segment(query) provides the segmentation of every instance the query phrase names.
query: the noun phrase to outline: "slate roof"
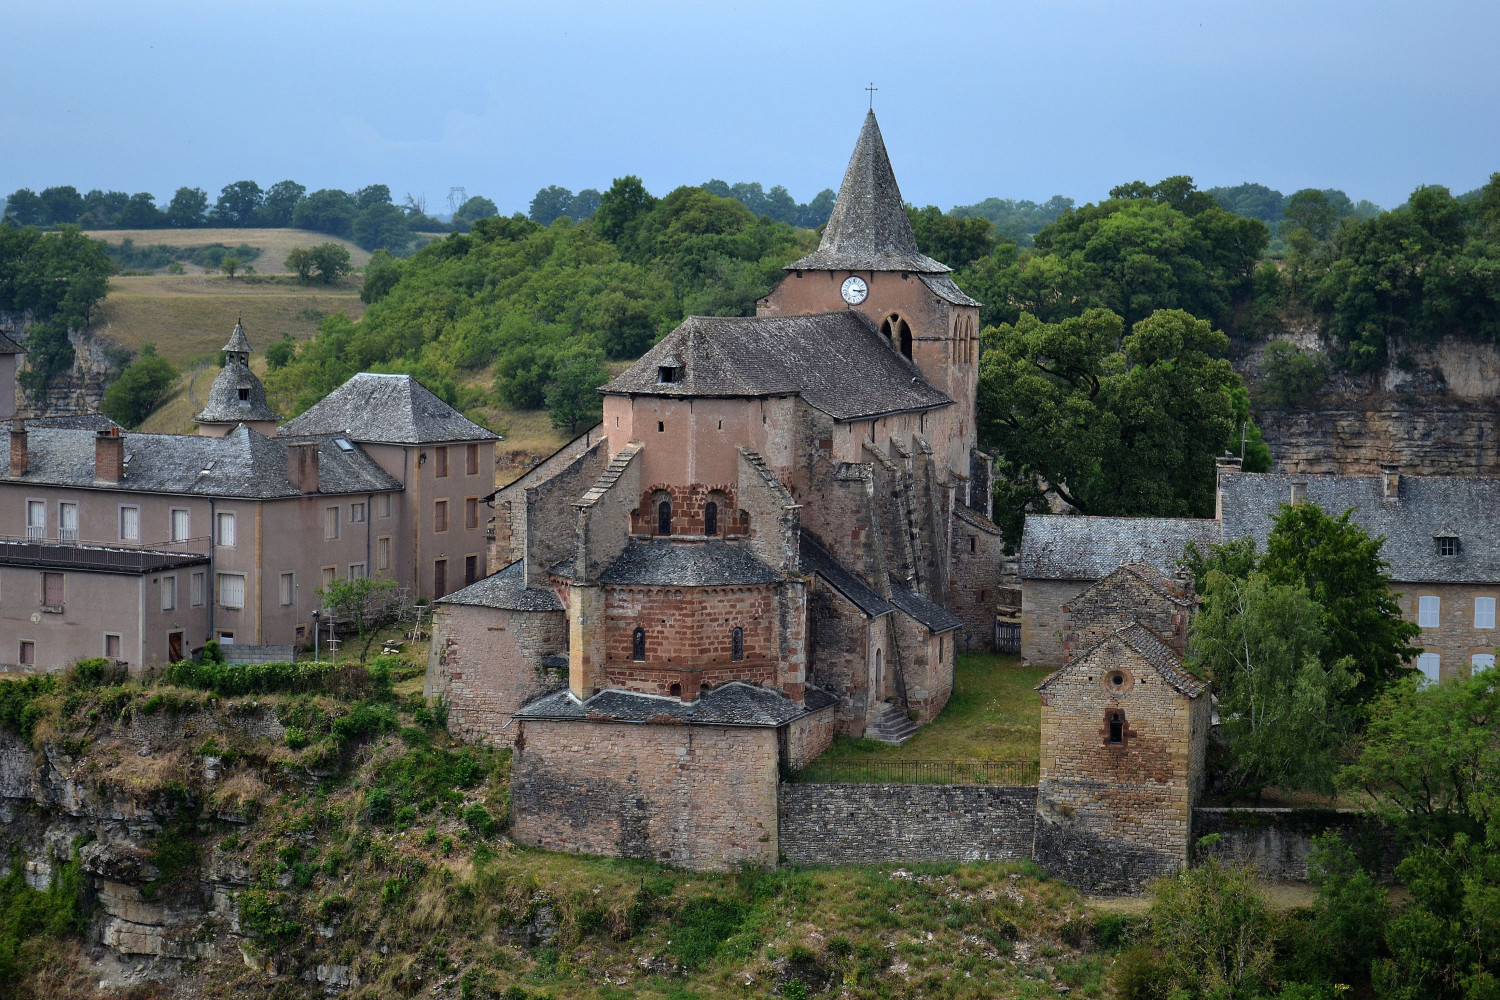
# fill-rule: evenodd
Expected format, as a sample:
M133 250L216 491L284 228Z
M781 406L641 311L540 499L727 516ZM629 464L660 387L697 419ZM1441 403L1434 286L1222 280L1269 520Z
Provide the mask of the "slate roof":
M94 413L41 417L29 417L24 420L26 428L85 429L95 431L117 428L123 431L123 427L103 414Z
M142 575L209 562L207 554L193 554L142 549L123 549L104 546L81 545L45 542L0 541L0 565L69 569L74 571Z
M898 271L944 273L951 269L919 252L875 115L871 110L865 119L818 249L788 266L788 270Z
M1042 691L1054 680L1070 670L1082 669L1082 665L1092 652L1105 642L1118 638L1150 663L1162 679L1187 698L1196 698L1207 690L1208 683L1186 672L1176 653L1141 624L1132 622L1100 640L1072 660L1069 664L1047 676L1034 690Z
M866 316L851 310L825 314L765 317L689 317L643 357L599 391L606 394L735 398L797 395L836 420L862 419L892 413L931 409L952 404L950 397L928 383L918 367L892 348ZM679 382L659 383L659 370L671 360L684 369Z
M952 304L979 307L983 304L964 293L954 281L948 275L924 274L918 275L924 284L935 294Z
M800 537L800 555L802 568L805 573L816 574L852 603L869 618L877 618L893 612L897 609L850 571L846 569L804 531Z
M125 470L118 485L95 482L96 433L90 429L28 427L26 475L18 478L2 477L10 482L188 495L265 499L303 495L287 478L286 439L272 439L241 426L220 438L191 435L124 433ZM333 436L315 438L319 444L319 493L328 494L398 491L402 485L357 448L346 452L335 444ZM10 434L0 435L0 468L9 469Z
M1186 593L1185 588L1180 584L1174 583L1175 578L1169 578L1152 565L1142 562L1121 565L1115 572L1124 572L1133 575L1155 593L1175 603L1185 606L1191 606L1194 602Z
M800 707L780 691L739 681L732 681L703 692L693 701L612 689L601 691L582 702L566 689L536 699L514 713L515 717L526 719L562 719L607 722L776 727L833 705L837 699L817 688L807 687L804 698L806 707Z
M961 503L955 505L954 512L958 518L971 526L992 535L998 535L1002 533L1000 528L980 513Z
M305 412L289 421L278 430L278 435L344 434L355 440L375 443L410 444L499 440L498 436L465 417L408 375L359 373Z
M935 634L951 631L961 626L963 622L945 609L918 594L908 590L893 581L891 587L891 601L897 608L922 624Z
M1200 550L1221 542L1220 522L1204 519L1103 517L1067 515L1026 515L1018 572L1021 579L1098 580L1125 563L1146 562L1168 576L1173 575L1187 543L1195 541Z
M1335 517L1352 508L1354 519L1373 537L1386 537L1380 555L1389 563L1392 579L1403 582L1495 583L1500 580L1500 477L1401 476L1397 499L1383 499L1383 477L1317 476L1279 474L1220 473L1224 538L1228 539L1253 538L1262 551L1280 506L1289 502L1292 483L1306 483L1306 498ZM1436 539L1440 534L1459 538L1459 553L1453 556L1439 556Z
M25 353L25 348L21 345L4 334L0 334L0 354L16 354Z
M263 385L247 366L233 361L227 363L211 385L205 407L193 418L196 423L235 423L253 421L279 421L281 417L269 406ZM247 398L240 399L240 389L247 390Z
M630 541L622 554L599 577L601 583L613 585L680 586L722 586L766 584L780 582L782 576L742 545L719 540L696 542L679 542L666 540Z
M252 349L242 326L241 320L237 318L237 321L228 341L221 350L227 352L250 353Z
M506 610L533 612L564 611L563 604L551 589L529 588L525 586L524 560L518 560L499 571L464 588L439 599L437 603L480 606Z

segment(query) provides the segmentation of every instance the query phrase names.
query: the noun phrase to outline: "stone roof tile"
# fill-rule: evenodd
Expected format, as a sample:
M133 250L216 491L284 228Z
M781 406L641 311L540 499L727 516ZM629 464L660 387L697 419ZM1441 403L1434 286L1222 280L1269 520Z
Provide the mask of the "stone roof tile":
M782 578L776 571L756 557L749 549L736 543L719 540L679 542L662 539L647 542L631 541L623 552L600 576L600 582L608 585L679 586L698 587L770 584L780 582Z
M465 417L408 375L358 373L306 412L288 421L277 433L289 436L312 434L345 434L354 440L374 443L411 444L499 440L498 436Z
M1196 698L1208 689L1208 683L1185 671L1181 660L1173 650L1142 625L1133 622L1105 636L1071 660L1069 664L1051 673L1036 686L1035 690L1043 691L1056 679L1070 671L1082 669L1082 665L1092 652L1103 644L1116 639L1122 641L1149 662L1162 679L1188 698Z
M1219 522L1205 519L1106 517L1067 515L1026 515L1018 572L1021 579L1099 580L1123 564L1145 562L1166 575L1174 574L1188 542L1195 542L1201 551L1221 541Z
M525 587L524 560L517 560L506 567L464 588L440 599L435 603L478 606L507 610L533 612L562 612L564 608L556 593L549 589L529 588Z
M227 363L211 385L205 407L193 418L195 423L235 423L255 421L279 421L280 417L269 405L264 387L259 379L247 366L232 361Z
M803 572L817 574L868 617L874 618L895 612L895 607L843 566L804 531L800 537L800 555Z
M603 690L582 702L566 689L534 700L516 712L515 717L525 719L560 719L607 722L776 727L835 704L836 700L815 688L808 687L804 700L807 707L799 706L780 691L739 681L732 681L703 692L693 701L613 689Z
M935 634L951 631L961 626L962 621L945 609L918 594L908 590L893 581L891 585L891 602L900 610L926 627Z

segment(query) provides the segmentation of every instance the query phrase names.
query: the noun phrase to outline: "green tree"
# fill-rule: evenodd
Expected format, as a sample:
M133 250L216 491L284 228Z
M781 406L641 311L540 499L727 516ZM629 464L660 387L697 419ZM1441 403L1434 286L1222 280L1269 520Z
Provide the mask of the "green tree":
M40 197L30 189L22 188L7 196L3 222L9 224L19 226L43 225L44 219L45 207Z
M107 388L100 411L122 425L131 428L135 428L169 396L178 376L176 369L165 359L158 355L154 344L145 344L138 357L125 367L118 378Z
M164 225L166 221L166 214L156 207L154 196L148 192L142 192L131 196L118 218L119 225L123 228L156 228Z
M349 272L351 259L349 252L345 247L337 243L327 242L313 246L309 252L311 267L318 274L320 282L330 284Z
M1253 1000L1274 981L1274 922L1260 894L1253 868L1223 868L1213 858L1176 876L1159 879L1150 885L1150 938L1162 956L1168 987L1185 991L1181 996L1212 997L1218 1000Z
M1287 198L1283 211L1282 229L1284 235L1296 229L1305 229L1314 240L1325 241L1331 236L1339 216L1338 210L1325 192L1314 189L1301 189Z
M392 205L393 201L389 186L381 184L375 184L360 189L354 193L355 206L358 211L363 211L378 205Z
M280 339L271 343L265 350L265 355L268 369L274 371L284 367L295 357L296 349L296 344L290 334L284 334Z
M241 267L240 259L232 255L226 255L221 259L219 267L222 272L232 280Z
M333 189L322 189L311 194L297 204L293 212L293 227L345 238L352 236L353 225L357 210L355 199L344 191Z
M202 188L179 187L166 209L166 221L171 227L185 228L202 226L208 207L208 196Z
M219 198L212 211L212 218L215 223L226 226L247 227L255 225L265 196L255 181L243 180L225 186L221 191Z
M0 309L31 313L33 323L26 337L28 367L18 378L32 398L36 398L52 378L72 367L74 354L68 335L70 330L83 330L88 324L92 309L106 294L113 265L101 241L90 240L74 227L64 227L60 233L42 233L35 229L0 225Z
M994 234L1027 247L1033 245L1034 235L1074 205L1074 200L1057 194L1046 202L1041 203L1025 200L990 198L976 204L956 207L949 214L961 218L978 216L991 220Z
M597 352L582 351L559 360L546 387L545 404L554 427L566 427L570 433L576 433L581 422L599 420L602 412L602 400L596 390L608 381L609 374Z
M360 577L355 579L337 580L316 590L330 619L344 629L353 631L360 645L360 663L366 662L369 649L381 631L399 621L407 602L402 591L397 590L396 581L382 577Z
M385 249L395 251L402 251L411 243L411 233L406 214L389 202L377 202L361 210L356 216L353 223L353 236L356 243L366 250Z
M1335 753L1351 724L1342 699L1355 682L1350 659L1326 660L1327 640L1321 624L1323 610L1300 585L1275 584L1258 571L1245 579L1210 571L1192 634L1192 668L1212 681L1228 743L1230 763L1228 778L1240 789L1257 792L1266 785L1332 792L1336 768Z
M1017 324L987 330L980 364L978 419L981 440L998 454L1003 485L997 495L1006 508L995 512L1012 543L1018 541L1023 512L1042 509L1049 493L1087 514L1207 517L1214 511L1214 457L1240 444L1235 392L1240 382L1223 356L1228 339L1208 324L1180 311L1160 311L1141 321L1124 338L1120 316L1098 308L1051 325L1024 313Z
M1274 407L1295 407L1302 406L1316 399L1328 376L1330 366L1325 356L1317 351L1301 351L1288 341L1275 339L1266 345L1261 362L1263 380L1257 388L1257 396L1263 405Z
M1239 215L1258 219L1268 224L1274 224L1281 221L1285 197L1281 192L1257 183L1247 182L1233 187L1217 187L1208 189L1207 193L1225 210Z
M289 251L285 260L285 268L296 273L300 281L305 284L310 282L315 265L313 255L309 249L301 247L297 247Z
M259 209L259 221L261 225L277 228L283 228L292 226L296 208L307 194L305 186L290 180L284 180L275 184L266 192Z
M575 196L571 190L555 185L550 185L539 190L530 203L528 214L528 218L539 225L548 226L557 218L568 215ZM498 214L497 210L489 214Z
M39 196L43 206L43 223L49 225L76 225L86 208L83 196L71 185L45 188Z
M475 195L469 198L458 207L453 216L453 225L459 232L467 232L475 221L484 218L499 216L499 209L493 201L487 198Z
M626 234L631 223L654 207L656 199L648 193L640 179L632 174L614 180L609 190L602 195L593 219L595 230L602 239L618 244Z
M1389 582L1388 564L1379 557L1384 538L1371 538L1353 519L1350 510L1332 518L1315 504L1304 503L1283 507L1268 538L1266 554L1260 566L1273 583L1302 586L1323 610L1321 624L1328 641L1323 657L1329 663L1347 659L1360 678L1350 695L1355 706L1365 705L1390 684L1411 673L1410 661L1420 650L1409 645L1421 632L1416 624L1405 620Z
M371 259L364 268L364 280L361 286L360 295L361 301L370 304L384 298L399 279L402 271L401 264L388 250L380 249L374 252Z
M935 205L920 209L908 205L906 209L920 251L958 271L991 253L996 243L992 226L987 219L979 216L961 216L944 214Z

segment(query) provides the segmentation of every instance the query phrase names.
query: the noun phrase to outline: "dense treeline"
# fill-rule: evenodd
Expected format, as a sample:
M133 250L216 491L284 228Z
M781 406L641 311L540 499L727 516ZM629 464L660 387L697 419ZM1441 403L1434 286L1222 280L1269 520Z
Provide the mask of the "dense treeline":
M340 315L325 321L318 335L268 375L268 387L303 410L358 370L410 371L466 409L493 400L508 407L547 408L560 426L574 427L598 413L597 386L607 379L606 359L634 359L686 314L745 315L780 276L781 267L812 247L812 234L752 213L737 201L687 186L657 199L634 176L617 180L584 224L560 214L547 227L520 216L478 219L469 234L451 236L403 260L379 254L366 269L364 296L371 305L357 324ZM492 392L473 387L475 374L493 369Z

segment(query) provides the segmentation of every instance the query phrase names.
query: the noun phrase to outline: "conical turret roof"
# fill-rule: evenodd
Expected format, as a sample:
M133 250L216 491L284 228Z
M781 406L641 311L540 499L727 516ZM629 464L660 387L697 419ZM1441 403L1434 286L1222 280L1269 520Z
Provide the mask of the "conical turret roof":
M237 352L249 354L252 350L239 318L237 318L236 325L228 341L221 350L227 352Z
M875 116L872 110L867 115L818 249L787 267L793 270L905 271L923 273L944 273L952 270L919 251Z

